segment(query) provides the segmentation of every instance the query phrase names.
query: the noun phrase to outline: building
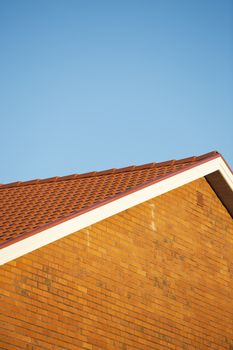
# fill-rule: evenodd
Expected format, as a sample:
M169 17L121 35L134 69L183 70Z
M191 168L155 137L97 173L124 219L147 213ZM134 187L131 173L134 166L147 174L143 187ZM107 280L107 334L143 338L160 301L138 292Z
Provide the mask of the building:
M233 174L221 155L215 151L201 156L179 160L70 176L0 185L0 307L0 349L25 349L29 350L48 349L68 350L85 349L120 349L124 350L161 349L183 349L198 350L205 349L233 350Z

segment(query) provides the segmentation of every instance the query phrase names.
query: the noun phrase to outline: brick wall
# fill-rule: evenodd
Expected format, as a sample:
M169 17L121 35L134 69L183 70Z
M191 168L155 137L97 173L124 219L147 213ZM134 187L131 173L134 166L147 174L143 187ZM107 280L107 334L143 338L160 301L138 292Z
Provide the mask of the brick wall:
M233 349L233 224L232 219L204 179L201 179L121 213L0 267L0 349L94 349L120 349L124 350L137 349Z

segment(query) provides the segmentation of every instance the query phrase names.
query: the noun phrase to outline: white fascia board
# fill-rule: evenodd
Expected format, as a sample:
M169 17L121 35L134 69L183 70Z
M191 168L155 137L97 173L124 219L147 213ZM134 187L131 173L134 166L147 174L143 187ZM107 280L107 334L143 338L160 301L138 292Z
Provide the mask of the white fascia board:
M118 213L172 190L205 176L216 171L220 171L233 191L233 176L232 174L221 157L219 157L174 175L141 189L117 199L109 203L103 205L57 225L51 228L46 229L43 231L5 247L0 250L0 265L6 263L46 245L98 222Z
M231 171L223 159L220 157L221 158L217 158L219 162L219 169L218 169L231 189L233 192L233 175Z

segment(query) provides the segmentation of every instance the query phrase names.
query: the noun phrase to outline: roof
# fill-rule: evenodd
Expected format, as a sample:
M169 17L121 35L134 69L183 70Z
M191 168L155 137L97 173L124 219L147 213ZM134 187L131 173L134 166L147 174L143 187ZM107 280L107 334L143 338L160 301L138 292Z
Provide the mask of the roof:
M221 177L222 181L219 180L220 168L216 164L213 169L205 170L204 176L209 176L209 184L217 188L217 194L229 211L233 213L233 208L231 208L233 187L230 189L227 178L232 179L232 173L229 169L221 156L218 152L214 151L200 156L187 158L179 160L172 160L160 163L151 163L139 166L134 166L118 169L112 169L103 171L37 180L22 182L18 182L0 185L0 252L6 248L34 236L51 228L56 227L63 223L82 216L84 213L92 212L101 207L107 208L106 204L117 202L120 198L127 197L134 193L150 187L155 184L163 182L167 179L179 174L187 174L187 171L193 169L199 169L202 164L210 163L215 160L221 160L225 165L225 173L228 174L224 177L223 170ZM179 186L178 181L174 188Z

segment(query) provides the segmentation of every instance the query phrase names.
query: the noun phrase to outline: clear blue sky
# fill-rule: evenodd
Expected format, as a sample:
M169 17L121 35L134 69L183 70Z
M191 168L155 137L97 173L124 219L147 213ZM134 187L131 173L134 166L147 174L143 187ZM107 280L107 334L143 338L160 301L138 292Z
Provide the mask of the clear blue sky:
M0 0L0 112L1 124L0 183L69 174L185 157L204 153L218 149L233 168L233 0L43 0Z

